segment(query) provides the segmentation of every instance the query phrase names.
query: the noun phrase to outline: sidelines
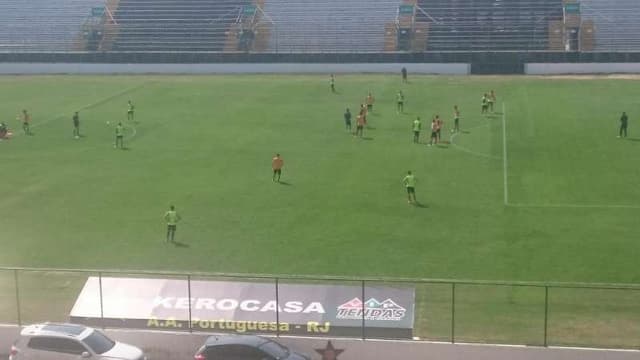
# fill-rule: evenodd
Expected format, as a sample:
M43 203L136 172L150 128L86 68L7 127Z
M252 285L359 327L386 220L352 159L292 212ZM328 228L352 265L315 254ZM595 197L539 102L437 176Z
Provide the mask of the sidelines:
M504 101L502 104L502 114L503 136L503 176L504 198L504 205L507 206L509 205L508 198L508 170L507 151L507 147L506 124L506 105Z

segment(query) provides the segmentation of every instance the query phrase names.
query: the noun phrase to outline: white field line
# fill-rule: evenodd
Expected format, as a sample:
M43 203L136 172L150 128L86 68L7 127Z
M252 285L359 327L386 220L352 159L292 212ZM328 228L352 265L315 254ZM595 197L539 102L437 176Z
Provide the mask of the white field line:
M579 204L553 203L545 204L523 203L509 203L508 198L508 173L506 131L506 106L503 101L503 113L502 117L503 123L503 157L504 179L504 205L509 207L530 208L565 208L588 209L640 209L640 205L607 204Z
M137 90L147 85L149 83L143 83L138 85L131 87L117 93L108 96L93 103L85 105L76 110L74 110L71 112L86 110L98 106L118 97ZM51 118L34 124L29 127L34 128L42 126L54 121L58 120L68 115L68 113L63 113ZM15 137L25 134L16 129L13 135Z
M554 203L546 204L539 204L517 203L511 203L506 205L511 207L530 208L576 208L589 209L587 208L596 209L640 209L640 205L632 205L610 204L552 204Z
M504 199L504 205L507 206L509 205L508 198L508 169L507 152L506 117L506 106L504 101L502 104L502 114L503 136L503 177Z
M477 152L462 146L455 143L454 139L461 133L457 132L450 136L450 144L456 148L464 152L474 155L486 158L493 159L500 159L499 157L488 154ZM481 125L479 125L465 130L471 130L489 126L489 122Z
M128 140L132 140L137 135L137 131L135 126L133 125L131 126L132 132L132 134L126 139Z

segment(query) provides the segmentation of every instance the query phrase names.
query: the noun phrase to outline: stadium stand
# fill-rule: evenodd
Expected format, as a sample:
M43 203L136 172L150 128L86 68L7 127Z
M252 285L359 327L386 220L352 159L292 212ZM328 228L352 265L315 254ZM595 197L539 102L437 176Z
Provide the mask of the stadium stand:
M640 16L640 1L636 0L581 0L580 2L583 21L592 21L595 32L595 43L594 50L599 51L625 51L640 50L640 23L638 20Z
M417 5L421 9L416 14L416 21L430 23L427 38L427 50L441 51L474 50L547 50L548 44L549 21L563 20L563 9L561 0L419 0Z
M640 27L637 20L640 10L640 1L634 0L329 0L319 1L297 0L0 0L0 52L54 51L186 51L229 52L243 51L291 53L330 52L346 53L412 51L546 51L640 51Z
M395 19L400 0L351 0L347 1L341 0L307 1L299 0L265 0L264 11L270 16L274 23L268 49L272 51L285 52L382 52L385 47L385 24Z
M0 4L0 51L64 51L77 50L82 39L82 24L91 14L92 7L99 7L104 5L104 0L44 0L10 1L2 0Z
M112 45L112 50L125 51L224 51L228 36L232 41L239 41L236 33L231 34L230 30L233 25L241 22L244 15L245 7L252 4L249 0L121 0L114 14L118 33ZM232 46L226 50L235 50Z

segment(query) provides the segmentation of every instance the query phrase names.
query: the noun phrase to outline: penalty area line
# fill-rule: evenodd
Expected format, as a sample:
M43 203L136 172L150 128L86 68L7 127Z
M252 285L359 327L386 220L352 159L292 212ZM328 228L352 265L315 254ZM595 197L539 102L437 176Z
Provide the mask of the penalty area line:
M591 209L640 209L640 205L607 204L552 204L554 203L546 204L539 204L517 203L511 203L506 205L510 207L527 208L568 208Z
M471 150L454 142L454 139L461 133L457 132L452 134L449 141L452 146L457 149L463 152L473 155L489 159L498 160L501 158L499 157L484 153ZM489 127L490 123L486 123L466 129L466 131L487 127Z
M503 140L503 178L504 200L504 205L507 206L509 205L508 196L508 169L507 152L506 117L506 105L504 101L502 104L502 110Z

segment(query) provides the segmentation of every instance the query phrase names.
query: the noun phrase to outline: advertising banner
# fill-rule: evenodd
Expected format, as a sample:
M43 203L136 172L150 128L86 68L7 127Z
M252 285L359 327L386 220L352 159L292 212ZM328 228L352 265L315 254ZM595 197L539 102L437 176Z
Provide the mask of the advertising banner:
M328 336L340 336L399 339L413 336L415 289L411 287L366 286L364 290L359 286L312 284L279 284L277 290L274 283L187 280L99 277L90 277L78 297L70 315L70 321L96 326L174 330L249 333L279 333L283 335Z

